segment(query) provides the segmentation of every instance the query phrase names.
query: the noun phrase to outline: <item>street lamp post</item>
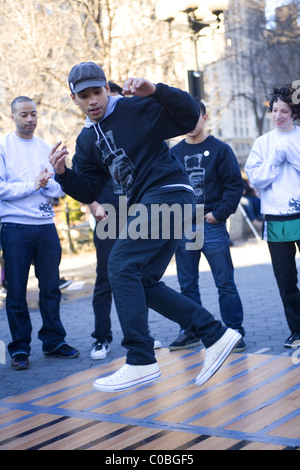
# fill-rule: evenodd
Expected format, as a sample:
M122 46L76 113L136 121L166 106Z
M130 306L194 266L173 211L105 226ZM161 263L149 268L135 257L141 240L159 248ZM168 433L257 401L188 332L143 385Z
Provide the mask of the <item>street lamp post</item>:
M187 26L191 36L194 46L195 70L188 70L188 80L189 92L194 96L202 98L203 92L203 76L200 69L198 57L198 41L201 32L205 27L215 26L217 29L221 20L220 16L228 7L229 0L207 0L204 7L202 1L182 0L157 0L156 13L158 18L171 24L179 13L184 12L187 16Z

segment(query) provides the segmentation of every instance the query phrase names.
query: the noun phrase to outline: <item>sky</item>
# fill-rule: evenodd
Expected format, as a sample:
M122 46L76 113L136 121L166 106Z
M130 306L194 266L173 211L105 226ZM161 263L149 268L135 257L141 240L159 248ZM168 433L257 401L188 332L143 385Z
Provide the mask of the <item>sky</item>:
M266 13L267 19L271 19L274 14L276 6L277 7L286 4L291 3L291 0L266 0Z

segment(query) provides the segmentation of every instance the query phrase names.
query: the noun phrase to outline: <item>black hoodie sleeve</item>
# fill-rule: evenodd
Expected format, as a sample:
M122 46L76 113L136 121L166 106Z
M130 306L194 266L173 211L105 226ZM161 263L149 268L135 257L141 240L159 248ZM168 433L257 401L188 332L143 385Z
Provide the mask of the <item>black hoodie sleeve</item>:
M78 137L76 143L76 150L73 159L73 165L72 169L66 168L65 172L60 175L56 174L55 177L56 181L60 184L64 192L80 202L86 204L90 204L99 198L103 187L107 184L107 182L110 177L99 165L95 157L93 150L90 151L88 159L86 152L82 151L80 142L84 137L82 132Z
M157 83L155 93L150 96L160 107L153 103L153 106L148 106L149 121L153 129L155 129L156 138L162 140L166 140L176 136L183 135L195 129L199 119L200 111L195 99L188 93L179 89L160 83Z

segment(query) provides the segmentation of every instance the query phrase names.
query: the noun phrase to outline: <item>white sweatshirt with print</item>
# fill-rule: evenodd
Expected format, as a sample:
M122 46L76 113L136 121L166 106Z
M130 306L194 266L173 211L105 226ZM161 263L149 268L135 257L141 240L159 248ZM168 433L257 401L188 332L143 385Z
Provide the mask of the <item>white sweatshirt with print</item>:
M46 168L50 172L54 173L54 170L50 163L48 158L52 147L40 138L34 135L32 139L25 139L18 137L16 133L12 133L5 136L0 139L0 213L1 223L9 222L34 225L52 223L54 214L52 203L52 199L60 197L64 195L60 185L54 179L54 175L49 180L47 186L36 191L34 185L34 180L39 173Z
M250 153L245 166L245 170L253 186L260 190L261 198L261 213L271 215L291 215L296 213L300 213L300 127L295 127L291 132L281 132L275 129L264 135L257 138Z

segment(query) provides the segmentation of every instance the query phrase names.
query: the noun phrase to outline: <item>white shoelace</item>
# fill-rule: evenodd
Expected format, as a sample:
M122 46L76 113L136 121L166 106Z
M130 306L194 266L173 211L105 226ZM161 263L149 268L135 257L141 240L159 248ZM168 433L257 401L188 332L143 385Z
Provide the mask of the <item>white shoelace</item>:
M128 364L124 364L122 367L109 377L107 378L111 381L115 381L113 380L117 379L121 378L125 376L130 367L130 365Z

